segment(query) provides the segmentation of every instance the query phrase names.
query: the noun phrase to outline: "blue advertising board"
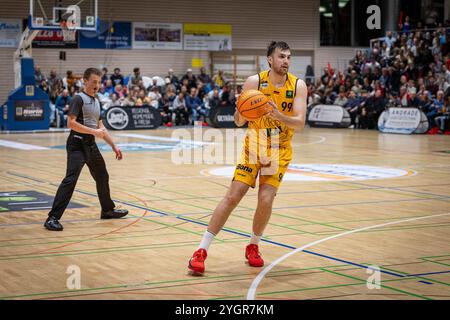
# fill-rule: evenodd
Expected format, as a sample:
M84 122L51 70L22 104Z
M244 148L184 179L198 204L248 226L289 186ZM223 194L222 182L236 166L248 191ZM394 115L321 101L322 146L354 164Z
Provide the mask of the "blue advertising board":
M85 31L79 31L79 48L100 49L131 49L132 45L132 22L115 22L101 21L100 23L99 32Z

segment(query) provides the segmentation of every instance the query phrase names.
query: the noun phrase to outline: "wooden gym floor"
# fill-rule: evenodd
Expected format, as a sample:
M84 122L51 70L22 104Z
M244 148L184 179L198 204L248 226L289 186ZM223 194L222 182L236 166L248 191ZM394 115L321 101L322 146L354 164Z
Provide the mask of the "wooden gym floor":
M173 165L170 151L158 149L151 151L124 152L125 160L115 161L112 151L103 152L110 175L112 196L116 203L130 210L129 217L121 220L99 220L100 209L93 180L85 167L72 200L79 207L68 209L62 219L65 230L59 233L46 231L42 226L48 212L44 204L36 210L5 209L3 204L15 198L4 193L34 191L52 197L65 173L66 157L64 146L67 133L0 134L0 293L0 299L246 299L252 286L256 299L450 299L450 140L448 136L383 135L375 131L307 128L295 136L293 164L324 164L358 165L405 170L405 174L391 178L350 180L335 173L304 172L304 177L330 178L324 181L284 181L275 200L273 213L260 248L270 272L253 282L262 269L251 268L244 263L244 249L247 244L258 190L250 190L211 246L206 264L207 270L203 277L194 277L187 274L188 259L197 247L213 209L226 191L231 178L209 175L210 170L223 165L191 164ZM171 137L172 129L160 129L151 131L113 132L117 143L166 143L160 137ZM380 267L380 288L369 289L367 283L370 276L368 266ZM70 287L70 267L79 268L81 289ZM45 147L41 150L22 150L6 145L12 142ZM297 248L304 248L280 261L275 261Z

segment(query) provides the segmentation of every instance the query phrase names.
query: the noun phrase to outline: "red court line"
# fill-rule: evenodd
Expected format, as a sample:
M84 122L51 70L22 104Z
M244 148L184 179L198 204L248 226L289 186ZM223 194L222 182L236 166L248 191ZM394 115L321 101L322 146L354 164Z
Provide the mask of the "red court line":
M43 250L35 251L28 253L21 254L21 256L25 256L38 254L46 252L53 250L67 247L73 245L88 241L94 239L117 232L121 230L131 226L135 224L141 220L146 216L148 211L146 210L145 210L142 216L141 216L134 221L128 224L112 230L108 232L96 235L96 236L85 239L78 241L54 247L48 248ZM139 198L133 195L123 192L125 194L135 199L144 204L145 208L146 207L148 206L145 200Z

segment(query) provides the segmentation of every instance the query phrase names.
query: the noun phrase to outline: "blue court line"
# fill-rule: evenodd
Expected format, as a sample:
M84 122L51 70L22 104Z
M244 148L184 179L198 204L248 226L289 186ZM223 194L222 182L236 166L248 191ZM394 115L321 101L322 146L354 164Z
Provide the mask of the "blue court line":
M419 281L417 282L419 282L430 285L434 284L432 283L427 281L421 280Z
M274 207L273 210L294 209L305 208L328 207L339 206L354 205L377 204L386 203L409 202L421 201L442 200L437 197L435 198L415 198L396 200L373 201L357 202L339 203L322 205L324 204L310 205L289 206L279 207ZM198 212L188 212L182 215L202 214L206 214L211 212L209 211L202 211ZM235 209L234 212L248 211L253 209Z
M307 250L302 250L302 252L322 257L328 259L344 263L366 269L370 269L370 267L349 261L337 258ZM172 216L168 214L163 212L137 205L131 204L125 201L115 200L113 198L113 201L152 212L162 215L167 216ZM261 241L269 243L286 248L295 250L295 247L274 241L262 238ZM380 270L381 273L389 274L390 275L404 278L409 277L413 277L420 276L422 274L412 275L403 275L384 270ZM202 222L185 218L180 216L173 216L177 219L201 225L207 227L209 224ZM236 231L225 228L221 229L226 232L243 236L251 239L251 235ZM79 192L83 194L93 196L98 196L95 194L83 191L76 189L75 191ZM433 274L450 273L450 271L442 271L438 272L423 274L422 275ZM21 177L44 183L48 182L38 180L24 176ZM58 185L51 183L49 184L58 186Z
M440 274L450 273L450 270L446 271L434 272L419 274L412 274L406 276L408 277L415 277L431 275Z

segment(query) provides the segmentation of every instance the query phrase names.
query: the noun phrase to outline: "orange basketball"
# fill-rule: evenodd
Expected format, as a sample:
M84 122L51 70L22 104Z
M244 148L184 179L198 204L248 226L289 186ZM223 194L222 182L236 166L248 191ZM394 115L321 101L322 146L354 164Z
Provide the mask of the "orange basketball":
M269 99L261 92L257 90L245 90L239 97L237 102L237 106L238 110L243 117L250 121L255 120L261 117L269 112L270 107L267 103Z

